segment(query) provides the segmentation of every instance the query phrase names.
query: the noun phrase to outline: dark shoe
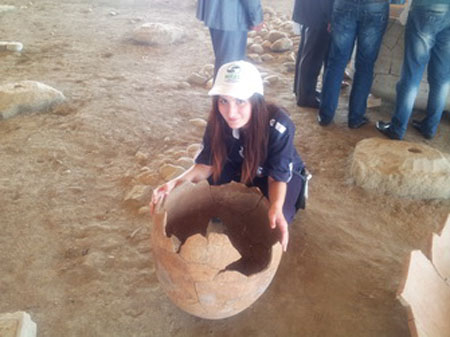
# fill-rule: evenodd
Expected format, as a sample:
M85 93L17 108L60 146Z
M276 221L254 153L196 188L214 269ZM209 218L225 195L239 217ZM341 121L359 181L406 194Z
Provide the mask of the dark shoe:
M428 139L432 139L433 137L433 136L426 134L422 131L422 122L418 120L414 120L413 118L412 123L412 125L424 138Z
M297 104L299 107L303 107L310 108L319 109L320 105L320 100L317 98L315 98L311 100L299 100L298 99Z
M326 126L330 124L332 122L330 121L326 121L321 118L320 115L317 115L317 120L319 124L319 125L324 126Z
M354 129L360 128L361 127L366 124L370 122L370 121L367 117L363 116L361 120L360 121L360 122L354 124L350 124L349 122L349 128Z
M391 127L391 123L387 123L382 121L378 121L376 124L376 129L386 136L391 139L397 140L401 140L401 138L397 135L394 132Z

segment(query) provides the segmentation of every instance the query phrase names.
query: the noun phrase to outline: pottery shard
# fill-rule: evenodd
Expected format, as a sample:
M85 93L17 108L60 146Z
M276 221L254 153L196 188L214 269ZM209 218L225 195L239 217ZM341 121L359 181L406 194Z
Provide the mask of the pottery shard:
M361 140L355 147L351 167L351 173L356 184L364 188L400 196L425 199L444 198L450 198L450 156L426 145L400 141L395 141L376 138Z
M237 250L232 245L227 235L220 233L210 233L206 238L200 234L193 235L187 239L185 243L181 247L180 254L187 262L206 265L218 271L222 270L233 262L238 260L242 257Z
M0 118L6 119L14 116L20 113L43 111L49 109L53 106L64 101L65 97L61 92L51 87L39 82L31 81L20 81L22 82L10 83L0 86Z
M408 308L408 322L412 336L423 337L431 337L450 336L450 322L449 318L450 308L450 287L446 283L439 275L433 265L420 250L413 250L410 255L408 269L397 295L402 304Z
M449 214L445 225L440 234L433 233L432 238L431 259L436 269L443 279L446 280L450 287L450 214Z
M140 43L148 44L167 45L174 43L180 40L184 37L184 33L182 29L176 26L168 24L158 23L145 23L135 29L131 37L136 41Z
M0 314L0 336L5 337L36 337L36 323L33 322L29 314L22 311L12 313L8 313Z
M292 40L286 37L277 40L274 42L273 43L271 47L271 50L275 52L283 52L291 50L293 48L293 44Z
M175 165L169 164L163 164L165 165L161 166L159 171L161 176L166 180L169 180L179 175L185 171L185 170L183 167Z

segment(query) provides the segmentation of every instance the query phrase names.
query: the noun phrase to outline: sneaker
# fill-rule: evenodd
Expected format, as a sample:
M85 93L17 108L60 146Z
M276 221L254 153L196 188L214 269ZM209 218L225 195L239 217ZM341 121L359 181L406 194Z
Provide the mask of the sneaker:
M370 121L367 117L363 116L361 120L357 123L353 124L348 123L349 128L354 129L356 129L362 127L364 125L368 124Z
M376 124L376 129L380 132L386 136L391 139L397 140L401 140L401 138L393 131L391 127L391 123L387 123L382 121L378 121Z
M418 120L413 119L412 122L412 126L425 138L427 139L431 139L434 138L430 135L426 134L422 131L422 122Z

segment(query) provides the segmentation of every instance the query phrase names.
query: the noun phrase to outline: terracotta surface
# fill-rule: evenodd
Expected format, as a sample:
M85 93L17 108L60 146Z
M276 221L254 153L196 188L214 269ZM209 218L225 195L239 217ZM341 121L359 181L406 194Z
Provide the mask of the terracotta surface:
M268 202L257 189L234 183L218 186L211 186L205 181L197 184L185 183L171 192L164 204L153 218L152 244L158 279L169 298L180 308L196 316L209 319L225 318L236 314L250 306L266 289L274 276L281 259L281 247L277 240L279 232L270 230L267 217Z
M420 250L413 250L410 255L408 269L399 291L398 296L403 305L407 307L410 331L413 337L439 337L450 336L450 287L440 276L433 265Z
M440 234L433 233L432 239L431 254L431 260L436 268L438 272L447 282L450 286L450 213L446 222Z

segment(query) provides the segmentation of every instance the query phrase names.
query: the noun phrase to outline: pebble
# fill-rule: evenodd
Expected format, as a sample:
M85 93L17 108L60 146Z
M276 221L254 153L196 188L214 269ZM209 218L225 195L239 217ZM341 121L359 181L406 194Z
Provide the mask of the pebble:
M188 77L187 82L194 85L196 85L203 86L207 81L208 79L204 76L198 73L193 73Z
M292 40L286 37L277 40L272 44L271 49L272 51L277 52L283 52L291 50L293 48L293 44Z
M159 170L160 175L162 176L164 180L169 180L179 175L185 171L186 170L182 167L177 165L167 164L165 164L161 166Z
M186 151L191 158L195 158L199 152L200 152L202 148L202 144L192 144L187 147Z
M194 119L190 119L189 122L190 123L195 126L202 128L206 127L207 121L201 118L192 118Z

